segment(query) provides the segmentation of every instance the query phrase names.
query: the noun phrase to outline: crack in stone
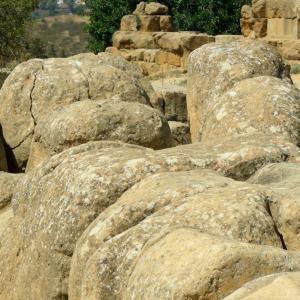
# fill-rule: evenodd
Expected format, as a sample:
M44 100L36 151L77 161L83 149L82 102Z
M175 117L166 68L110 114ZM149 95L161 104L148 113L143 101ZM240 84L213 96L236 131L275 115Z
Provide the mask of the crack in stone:
M90 88L89 75L89 73L87 77L86 75L82 70L79 65L75 62L76 69L78 70L80 74L84 77L87 89L87 96L89 100L92 100L92 98L90 94ZM80 99L77 100L80 101Z
M29 97L30 99L30 113L34 123L34 128L37 124L37 123L32 111L33 103L33 99L32 95L35 88L37 77L37 73L34 74L34 79L32 87L30 93ZM43 66L42 69L43 71Z
M37 122L33 114L32 109L33 103L33 99L32 95L35 88L37 77L38 72L36 72L32 75L34 76L33 84L31 88L29 97L30 101L30 107L29 109L31 117L34 123L34 126L32 130L20 141L17 145L13 147L8 147L12 150L14 150L22 145L26 140L27 139L32 135L33 137L35 129ZM44 66L42 61L41 70L39 71L44 71Z
M34 134L34 129L28 133L17 145L13 147L8 147L12 150L14 150L22 145L26 140L28 138L32 135Z
M282 246L282 247L284 250L288 250L283 236L279 230L277 225L275 221L271 210L270 203L271 200L269 198L266 202L266 208L268 213L272 219L274 224L274 229L276 233L280 239Z

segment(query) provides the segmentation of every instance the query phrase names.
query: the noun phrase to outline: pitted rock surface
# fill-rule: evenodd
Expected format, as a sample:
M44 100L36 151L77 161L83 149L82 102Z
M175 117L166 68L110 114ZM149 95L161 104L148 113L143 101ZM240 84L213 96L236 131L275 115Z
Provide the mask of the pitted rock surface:
M0 265L0 300L21 297L39 299L53 299L67 295L68 279L71 259L77 241L89 225L108 207L117 201L124 192L146 177L159 172L168 171L173 172L209 168L236 179L246 179L252 175L261 167L269 162L298 161L300 157L300 151L296 146L283 139L266 136L254 136L252 140L248 136L238 139L228 139L217 145L194 144L156 151L150 149L137 146L113 142L93 142L68 149L60 154L53 157L39 167L29 172L19 186L12 201L15 215L5 231L1 236L0 257L4 257L7 263ZM33 289L26 288L29 284Z
M192 52L189 59L188 70L188 91L187 96L188 110L191 126L192 142L201 141L201 136L207 115L211 108L219 102L222 95L233 87L236 83L246 79L261 76L271 76L283 79L290 80L287 68L281 56L275 48L262 42L247 40L228 43L218 43L205 45Z
M255 278L277 272L299 271L299 252L288 252L274 247L254 245L205 234L194 228L179 226L160 233L147 243L140 258L136 261L125 290L123 299L164 299L215 299L220 300L245 283Z
M124 298L123 294L136 260L138 260L143 251L143 247L152 236L171 227L179 226L196 228L200 231L216 235L225 236L238 240L256 244L271 245L277 247L282 247L281 241L275 230L273 221L267 210L269 198L268 190L227 179L211 171L196 170L187 172L162 173L146 178L123 194L117 202L102 213L89 227L81 237L77 244L73 257L69 284L70 288L70 299L97 299ZM144 190L148 190L147 195Z
M207 112L204 126L201 135L201 141L209 140L229 135L250 134L257 132L262 133L280 135L286 136L291 142L300 145L300 91L293 85L277 78L266 76L262 76L243 80L237 83L220 97L215 105L210 108Z

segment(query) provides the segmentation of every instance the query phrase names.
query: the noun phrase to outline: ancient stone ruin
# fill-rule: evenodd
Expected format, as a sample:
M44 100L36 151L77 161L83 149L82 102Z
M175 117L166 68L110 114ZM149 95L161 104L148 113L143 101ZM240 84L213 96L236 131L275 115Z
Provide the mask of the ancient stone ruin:
M300 93L291 80L288 66L276 48L260 39L242 39L241 41L208 43L192 51L187 63L187 108L185 112L162 107L153 78L145 77L137 65L111 53L84 54L62 59L33 59L18 65L8 77L0 91L0 123L3 129L0 150L0 300L103 300L113 299L132 300L184 300L188 299L227 300L299 300L300 289ZM166 14L166 8L158 4L141 5L137 9L143 13ZM189 130L190 123L191 139L188 145L181 145ZM186 125L185 130L178 125L179 120ZM171 114L177 118L171 122ZM174 131L178 134L175 142Z
M173 22L172 17L167 15L168 11L167 7L158 3L149 3L141 2L132 15L124 16L121 21L120 31L116 32L113 37L113 47L108 48L107 52L124 57L125 59L138 65L142 70L145 75L149 75L159 72L165 72L174 69L186 69L189 54L194 50L207 43L214 42L214 37L208 35L195 32L177 32Z
M252 38L263 38L270 43L277 47L285 58L291 60L300 60L300 2L297 0L252 0L252 6L245 5L242 9L241 29L244 36Z

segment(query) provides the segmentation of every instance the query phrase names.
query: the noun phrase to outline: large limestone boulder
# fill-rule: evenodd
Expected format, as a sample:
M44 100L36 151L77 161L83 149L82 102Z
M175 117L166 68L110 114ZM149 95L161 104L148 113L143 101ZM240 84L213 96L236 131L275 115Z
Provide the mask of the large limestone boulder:
M91 141L98 141L102 140L121 141L127 143L134 144L155 149L162 149L172 146L172 138L170 129L167 121L163 115L157 110L145 105L137 103L127 103L119 101L96 101L84 100L54 110L50 113L45 115L36 127L30 154L29 161L27 165L26 171L30 170L46 159L67 149Z
M216 139L229 135L249 134L257 132L271 134L277 134L285 136L293 143L300 145L300 92L296 87L288 82L269 76L263 76L243 80L237 83L223 94L207 113L204 125L201 134L201 141Z
M239 287L244 283L254 278L276 272L299 270L299 253L288 253L281 249L264 246L251 245L246 243L238 243L234 241L204 234L193 228L171 228L166 232L162 232L156 236L144 246L143 253L133 268L125 291L123 299L132 299L132 297L139 299L198 299L221 299Z
M69 264L76 241L89 224L108 206L114 202L128 188L146 174L155 172L158 167L142 159L149 150L145 148L110 142L98 142L72 148L50 159L42 168L38 168L29 173L19 186L13 201L13 205L15 216L9 228L1 238L0 247L0 256L2 262L5 256L6 263L0 265L0 299L15 299L19 298L34 299L55 299L67 296L67 283ZM26 288L30 285L31 289Z
M300 225L300 164L284 163L278 164L270 164L261 169L253 176L249 180L250 183L262 184L272 188L272 189L277 195L270 204L270 210L273 216L273 218L279 231L282 235L285 245L287 249L300 251L300 235L299 231Z
M124 298L123 294L131 273L134 268L134 262L143 255L143 247L152 236L171 227L191 227L196 228L200 231L232 238L250 243L270 245L278 247L282 247L280 239L275 230L273 222L267 210L268 193L261 188L234 181L220 176L210 171L197 171L162 173L147 178L127 191L117 202L99 216L84 233L78 242L73 257L69 285L70 299L97 299Z
M285 273L277 273L256 279L247 283L242 287L230 295L223 299L225 300L255 300L259 299L270 300L285 300L298 299L300 294L300 272L287 272Z
M271 46L261 42L249 40L241 41L227 43L223 43L207 44L192 52L190 56L188 67L188 94L187 96L188 110L191 126L192 141L196 142L201 140L201 135L208 111L219 101L220 97L237 83L245 79L266 75L284 79L289 78L288 71L283 60L277 50Z
M14 217L7 225L0 238L0 260L6 262L0 265L0 299L17 299L21 298L46 300L67 297L68 291L68 280L71 261L75 247L77 241L90 224L107 208L117 201L122 194L144 178L157 173L185 171L208 168L238 179L247 179L261 167L269 162L294 161L300 161L300 151L296 146L279 137L259 136L234 138L234 140L226 139L218 144L194 144L156 151L138 146L125 144L118 142L92 142L71 148L51 158L40 167L28 173L18 186L13 198Z
M28 61L17 66L7 79L0 92L0 120L3 130L4 139L14 154L19 168L24 168L29 155L29 150L35 127L40 121L44 112L48 112L57 107L87 99L98 100L115 99L128 102L137 102L148 105L155 105L156 97L150 84L141 79L142 75L138 69L123 59L106 53L101 53L97 55L89 54L83 54L65 59L51 59L43 60L37 59Z

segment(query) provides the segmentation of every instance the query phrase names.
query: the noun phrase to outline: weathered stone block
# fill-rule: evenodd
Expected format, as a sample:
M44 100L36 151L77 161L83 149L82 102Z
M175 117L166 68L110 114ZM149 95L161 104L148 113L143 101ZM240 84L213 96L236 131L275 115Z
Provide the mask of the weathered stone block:
M120 56L127 60L132 62L135 61L143 61L144 59L144 49L135 49L131 50L123 49L118 49L114 47L110 47L109 50L111 54Z
M171 130L171 133L173 138L174 146L189 144L191 143L191 138L189 125L186 123L179 122L173 121L169 121L169 126Z
M300 60L300 40L282 39L278 39L272 40L274 39L269 39L268 42L269 43L277 48L281 54L285 59L292 60Z
M173 20L171 16L160 16L160 31L169 32L170 32L174 31L174 27Z
M155 63L155 61L157 54L160 50L156 49L145 49L144 54L143 62L144 60L144 62Z
M146 4L145 9L145 14L150 15L164 15L168 13L168 7L159 3L155 2L151 2L151 3Z
M140 2L137 6L134 12L132 13L136 15L141 15L145 14L145 10L146 4L145 2Z
M268 25L268 19L264 18L260 18L262 19L255 19L253 26L253 30L255 34L255 37L260 38L265 37L267 35Z
M266 18L266 0L253 0L252 2L252 6L253 16L256 18Z
M240 41L244 39L244 36L242 35L219 35L215 36L215 42L218 43L224 43L229 42Z
M137 31L138 29L138 20L136 16L134 15L126 15L121 19L121 23L120 30L123 31Z
M164 65L164 64L173 65L179 67L181 66L181 56L178 55L171 52L161 51L160 51L156 53L155 61L157 64Z
M297 0L266 0L266 18L284 18L288 19L299 18L300 14L299 7L299 1Z
M160 16L141 15L139 15L138 17L137 15L138 23L138 30L140 31L149 32L153 32L160 31Z
M141 2L137 5L136 9L133 13L133 14L138 15L164 15L168 13L168 7L162 4L155 2L148 3L142 2Z
M162 49L166 51L175 53L179 55L183 55L184 49L188 49L188 50L192 51L207 43L215 41L214 37L205 34L201 34L190 32L163 32L161 33L155 33L154 35L156 44Z
M268 20L268 27L267 32L268 38L292 39L300 39L299 20L297 19L291 19L277 18L273 18Z
M117 31L113 36L113 46L119 49L138 49L142 48L151 49L157 49L158 47L155 42L153 35L151 32L144 32L122 31Z
M184 75L180 77L162 79L158 80L151 81L153 87L157 94L161 97L163 101L164 113L168 121L173 121L186 122L188 118L187 112L186 93L186 76Z

